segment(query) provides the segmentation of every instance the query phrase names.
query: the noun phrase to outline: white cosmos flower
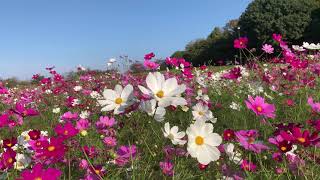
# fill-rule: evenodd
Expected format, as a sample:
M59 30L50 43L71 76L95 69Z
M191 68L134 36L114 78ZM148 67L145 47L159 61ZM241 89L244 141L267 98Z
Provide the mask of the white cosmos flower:
M55 108L51 111L56 114L60 113L60 108L56 107L58 108Z
M240 164L242 160L241 155L239 152L234 152L234 144L230 143L226 143L228 144L224 144L223 147L230 160L237 164Z
M216 120L213 116L212 112L209 110L208 106L204 105L204 104L200 102L198 103L194 106L192 107L193 111L192 110L193 118L194 120L199 121L209 121L209 120L213 122L211 123L215 123L216 121Z
M129 84L123 88L122 87L121 85L116 85L114 90L110 89L105 89L103 93L103 99L98 100L98 103L104 107L100 110L103 111L114 111L114 114L118 114L124 112L126 107L130 106L133 102L133 86Z
M195 123L190 125L191 126L187 128L186 134L188 135L188 145L187 149L189 153L192 157L197 158L198 162L204 165L208 165L211 161L215 161L218 160L220 156L220 152L217 147L221 144L222 140L221 136L217 133L213 133L213 125L210 123L206 123L203 121L196 121Z
M317 44L313 43L309 44L308 42L303 42L303 47L310 50L319 50L320 48L320 43Z
M117 61L116 60L115 58L110 58L109 61L109 63L113 63Z
M164 120L164 117L166 113L165 109L162 107L157 107L156 109L156 100L152 99L153 100L146 101L142 101L140 104L140 109L146 112L149 116L153 116L155 120L160 122Z
M21 170L22 170L28 167L31 162L31 158L23 154L17 153L15 159L16 157L16 162L14 164L14 169Z
M182 139L185 135L185 132L181 131L182 132L178 132L178 127L176 126L172 126L174 127L170 128L170 125L168 121L166 124L165 122L164 128L164 132L163 130L164 137L165 137L171 140L171 142L175 145L180 144L178 145L183 145L187 142L186 140L182 140Z
M296 51L301 52L305 51L304 47L302 46L296 45L292 45L292 48Z
M156 72L152 73L150 72L146 78L146 82L148 89L142 86L139 86L139 88L143 94L144 94L148 95L152 97L157 101L158 101L158 106L162 107L166 107L172 105L176 106L181 105L186 105L187 103L185 99L179 96L185 91L186 87L183 83L183 85L178 85L176 78L170 78L166 80L164 76L160 72Z

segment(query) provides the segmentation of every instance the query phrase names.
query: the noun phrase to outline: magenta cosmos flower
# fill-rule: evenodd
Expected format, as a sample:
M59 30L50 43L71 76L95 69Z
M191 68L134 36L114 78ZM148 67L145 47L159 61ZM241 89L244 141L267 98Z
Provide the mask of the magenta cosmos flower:
M245 160L243 160L241 164L241 168L246 171L249 171L254 172L256 169L257 168L256 165L249 161Z
M261 142L256 140L257 139L259 135L257 131L255 130L241 130L234 133L236 134L237 139L241 145L243 147L247 150L249 150L253 151L257 153L261 153L264 150L269 149L268 147Z
M253 99L250 95L247 102L247 99L245 102L248 108L252 110L256 115L261 116L262 116L274 119L275 117L275 106L272 104L265 103L265 99L259 96L258 96Z
M248 38L246 37L241 37L239 38L234 40L234 48L239 49L243 49L247 47L248 42Z
M56 133L60 136L66 139L70 138L77 135L79 131L75 128L71 122L68 122L63 126L60 124L57 125L54 130L55 130Z
M35 165L32 170L25 170L21 173L21 177L20 180L56 180L60 179L61 174L62 174L60 170L52 168L44 169L43 170L42 164L39 163Z

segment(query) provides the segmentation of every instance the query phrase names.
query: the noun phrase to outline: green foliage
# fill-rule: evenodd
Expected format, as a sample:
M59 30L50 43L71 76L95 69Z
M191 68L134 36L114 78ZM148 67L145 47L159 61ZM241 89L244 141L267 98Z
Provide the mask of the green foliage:
M195 65L210 64L214 65L219 61L232 61L238 52L238 51L233 48L233 41L240 36L247 36L249 39L249 47L261 47L262 43L271 42L271 37L273 33L278 33L283 35L287 41L296 44L300 44L304 41L315 42L320 42L320 0L254 0L247 8L245 12L240 16L239 20L230 20L223 28L215 27L211 33L204 39L198 39L187 44L184 51L176 51L171 57L179 57L191 61ZM242 28L238 31L238 26Z
M250 44L255 44L255 45L270 41L272 33L279 33L283 35L289 42L298 43L303 39L303 35L305 30L312 20L311 17L311 13L318 5L320 3L315 0L255 0L248 6L246 10L241 16L239 20L239 25L243 34L247 36L250 40Z

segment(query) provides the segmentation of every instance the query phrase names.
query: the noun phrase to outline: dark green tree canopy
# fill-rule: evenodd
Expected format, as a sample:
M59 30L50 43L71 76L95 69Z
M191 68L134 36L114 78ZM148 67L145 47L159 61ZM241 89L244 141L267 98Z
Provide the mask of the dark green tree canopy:
M317 7L319 7L319 0L255 0L248 6L246 10L241 16L239 20L239 25L241 28L242 34L247 36L250 40L251 44L257 44L258 42L262 43L271 39L272 33L279 33L283 35L287 40L294 43L299 42L303 39L304 32L312 20L311 15L312 11Z

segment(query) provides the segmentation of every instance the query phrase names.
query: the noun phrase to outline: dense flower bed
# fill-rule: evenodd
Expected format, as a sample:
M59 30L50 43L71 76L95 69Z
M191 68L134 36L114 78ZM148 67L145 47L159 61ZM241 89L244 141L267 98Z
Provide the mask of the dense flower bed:
M158 70L160 65L153 61L154 53L145 55L144 65L150 72L136 74L128 73L121 74L115 71L109 71L105 73L78 68L77 77L65 78L52 68L46 68L51 76L42 78L37 74L33 76L34 82L27 86L7 87L5 83L0 84L0 138L0 179L48 180L53 179L98 179L121 178L156 179L166 177L199 179L201 177L213 179L238 179L255 178L260 179L283 178L310 178L317 179L320 160L319 146L320 114L319 84L320 66L319 44L304 43L302 47L293 45L291 49L279 34L273 34L274 42L279 45L278 49L271 44L264 44L261 49L269 55L279 51L280 55L265 62L261 62L261 57L255 57L247 47L248 39L244 37L234 40L234 47L246 56L248 65L225 67L220 69L204 66L196 68L182 58L166 58L167 71ZM108 62L112 65L116 60Z

